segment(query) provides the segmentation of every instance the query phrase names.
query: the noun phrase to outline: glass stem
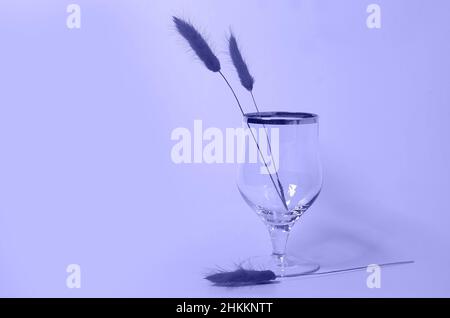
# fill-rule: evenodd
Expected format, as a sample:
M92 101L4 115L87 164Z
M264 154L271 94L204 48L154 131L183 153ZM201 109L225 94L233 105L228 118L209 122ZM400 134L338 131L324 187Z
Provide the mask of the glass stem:
M278 259L281 265L283 265L284 261L285 254L287 242L290 232L290 227L287 225L271 225L268 227L272 243L272 249L273 247L272 255Z

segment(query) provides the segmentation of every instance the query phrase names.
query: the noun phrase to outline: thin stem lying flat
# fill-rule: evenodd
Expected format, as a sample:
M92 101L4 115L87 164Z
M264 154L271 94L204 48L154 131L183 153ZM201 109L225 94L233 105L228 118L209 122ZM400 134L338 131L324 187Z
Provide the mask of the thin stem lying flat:
M277 278L286 278L304 276L312 276L325 275L343 273L361 270L365 270L369 267L367 266L360 266L356 267L353 267L341 269L332 270L319 272L306 273L302 274L292 274L281 276L277 276ZM407 260L409 261L404 261L392 262L388 263L376 264L380 267L385 267L389 266L400 265L412 264L415 262L412 260Z

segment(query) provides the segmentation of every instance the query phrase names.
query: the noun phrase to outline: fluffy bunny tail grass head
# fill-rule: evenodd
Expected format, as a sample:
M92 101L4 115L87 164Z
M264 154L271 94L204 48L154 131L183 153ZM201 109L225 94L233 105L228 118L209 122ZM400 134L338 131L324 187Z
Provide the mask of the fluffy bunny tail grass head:
M200 32L196 30L194 26L190 23L179 18L174 16L173 21L179 34L187 41L192 49L198 57L210 71L215 72L219 72L221 69L220 61L214 53Z
M238 46L237 41L233 33L231 33L229 39L229 52L233 63L239 76L241 83L248 91L253 91L254 79L250 73L247 64L243 58Z

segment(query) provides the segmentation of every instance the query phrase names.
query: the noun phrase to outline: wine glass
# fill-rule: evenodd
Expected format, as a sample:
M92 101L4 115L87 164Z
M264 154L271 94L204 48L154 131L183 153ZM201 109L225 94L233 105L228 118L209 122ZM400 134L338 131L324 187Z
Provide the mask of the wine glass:
M245 268L271 270L279 276L294 276L313 272L319 269L319 265L286 255L286 245L290 231L295 223L309 208L319 195L322 184L322 171L320 162L318 138L319 118L317 114L294 112L260 112L244 114L244 130L246 134L246 142L241 144L246 158L240 162L237 185L242 196L247 203L257 214L267 227L271 238L273 250L272 255L264 257L254 257L249 259L241 265Z

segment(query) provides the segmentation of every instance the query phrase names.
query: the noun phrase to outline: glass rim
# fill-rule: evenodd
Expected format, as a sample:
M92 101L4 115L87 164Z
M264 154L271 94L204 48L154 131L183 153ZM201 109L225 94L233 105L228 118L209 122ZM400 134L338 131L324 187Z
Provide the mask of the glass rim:
M248 124L253 124L276 125L294 125L311 124L318 123L319 117L317 114L304 112L277 112L256 112L248 113L244 114L244 121Z

